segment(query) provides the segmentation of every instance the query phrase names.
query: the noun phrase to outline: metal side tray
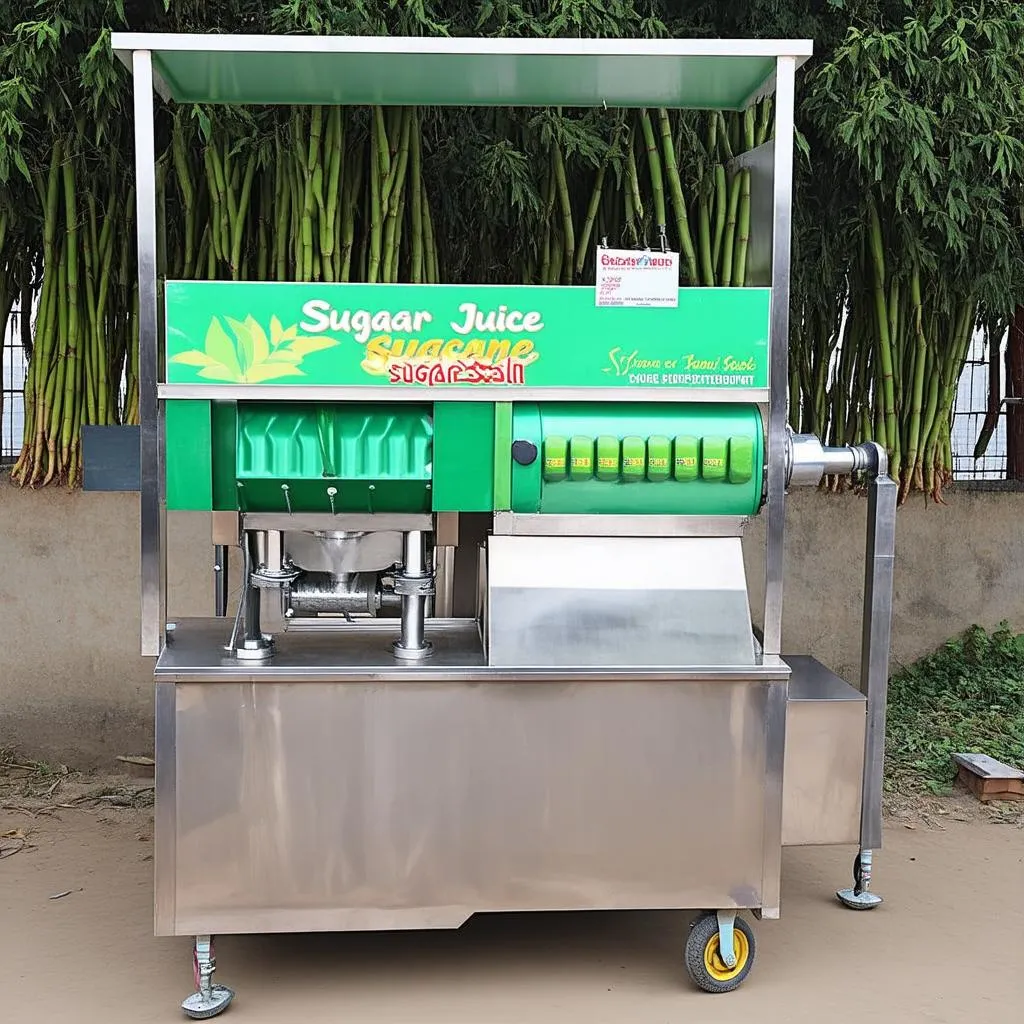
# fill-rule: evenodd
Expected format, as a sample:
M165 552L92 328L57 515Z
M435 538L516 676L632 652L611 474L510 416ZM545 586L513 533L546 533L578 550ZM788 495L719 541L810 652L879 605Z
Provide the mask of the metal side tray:
M857 844L859 840L862 802L861 787L864 760L867 698L856 689L810 656L784 656L792 670L787 701L786 745L784 771L782 843L787 846Z
M271 661L242 665L224 653L225 620L181 620L157 666L157 933L166 934L456 927L478 910L759 907L769 916L777 914L781 787L765 784L781 749L788 667L778 658L738 668L644 669L507 669L486 667L475 620L431 620L427 627L435 657L417 664L395 663L388 646L395 624L352 627L340 644L337 634L284 634Z

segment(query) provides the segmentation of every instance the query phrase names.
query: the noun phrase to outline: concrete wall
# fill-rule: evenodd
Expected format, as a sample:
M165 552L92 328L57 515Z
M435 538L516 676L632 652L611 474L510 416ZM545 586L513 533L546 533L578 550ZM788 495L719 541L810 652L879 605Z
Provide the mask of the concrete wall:
M15 747L26 755L77 765L111 764L117 754L148 752L152 744L152 663L138 656L138 495L67 493L57 489L23 493L0 480L0 748ZM974 622L990 627L1005 619L1024 629L1024 494L962 493L948 496L949 506L939 507L917 499L899 512L892 657L897 662L911 661ZM787 526L784 640L787 651L812 653L847 677L855 680L859 662L865 499L851 495L831 496L800 492L790 498ZM207 516L181 513L169 517L170 549L169 614L212 614L211 550ZM763 518L751 523L745 543L755 620L763 598Z

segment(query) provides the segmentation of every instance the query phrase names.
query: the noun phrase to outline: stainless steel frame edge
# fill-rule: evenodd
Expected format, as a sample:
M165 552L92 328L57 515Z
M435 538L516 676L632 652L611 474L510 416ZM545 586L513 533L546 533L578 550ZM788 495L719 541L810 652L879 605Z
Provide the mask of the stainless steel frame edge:
M534 388L522 386L418 387L379 385L273 385L177 384L159 383L156 390L160 400L173 399L276 401L411 401L415 402L448 401L494 402L523 401L575 401L729 403L758 404L769 400L770 388L678 388L654 386L646 388L556 387Z
M140 510L141 655L151 657L159 656L165 641L166 585L162 418L157 389L160 373L158 288L157 203L155 172L153 79L152 56L148 50L136 50L132 56L136 173L139 319Z
M787 411L789 313L795 82L796 60L792 57L778 57L776 74L776 122L774 150L774 225L772 245L772 288L770 322L770 364L769 373L770 403L767 452L768 471L767 490L767 539L765 557L765 598L763 632L763 647L766 654L781 654L782 624L785 491L785 450Z
M789 680L769 684L765 712L766 756L764 773L763 866L760 913L765 919L779 918L781 898L781 870L783 815L783 794L787 707Z
M167 936L176 934L176 892L177 882L176 859L177 809L176 716L177 684L167 679L155 683L155 753L154 862L154 935Z
M896 522L897 485L883 470L869 483L867 528L865 546L865 572L861 662L861 689L867 698L864 771L862 787L861 848L865 850L881 849L882 843L882 803L886 714L890 645ZM885 453L879 447L879 458L884 468Z

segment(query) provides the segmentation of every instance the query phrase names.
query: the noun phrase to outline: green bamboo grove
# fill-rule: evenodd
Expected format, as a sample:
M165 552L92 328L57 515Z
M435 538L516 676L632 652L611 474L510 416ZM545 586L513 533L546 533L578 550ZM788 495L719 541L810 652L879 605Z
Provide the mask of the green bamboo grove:
M29 361L24 439L11 479L21 486L81 482L81 426L138 422L138 346L130 79L109 53L109 29L359 34L648 37L812 37L817 56L799 72L788 388L790 424L837 444L876 440L887 448L903 500L915 492L940 499L952 473L951 422L958 381L972 340L982 331L994 356L1024 291L1024 5L998 0L968 7L945 0L786 0L678 5L662 0L517 0L479 5L449 0L278 0L268 5L245 0L173 0L126 10L122 0L37 0L30 21L17 4L0 2L0 317L23 308L22 339ZM450 283L592 284L597 246L667 248L680 252L681 285L736 287L749 285L752 183L738 156L773 139L773 106L766 99L744 113L631 110L355 108L157 108L158 171L167 278ZM857 481L829 480L824 487L843 490Z
M16 484L44 485L56 480L74 486L81 482L81 426L138 422L137 347L137 298L133 239L134 193L106 182L78 155L58 142L53 145L49 166L31 183L42 205L42 241L35 292L23 282L30 280L28 260L21 288L10 289L30 309L34 298L36 310L27 376L25 382L25 426L22 449L11 475Z
M526 173L514 179L496 174L489 184L493 194L507 187L509 207L517 204L516 188L534 223L505 226L468 207L455 213L434 144L463 116L411 107L371 108L316 107L225 116L215 110L179 110L174 117L168 151L158 162L158 178L168 216L167 272L171 278L390 283L476 282L563 285L592 283L597 244L677 248L682 254L681 284L742 286L746 280L750 219L750 177L732 159L771 138L771 102L764 101L744 114L683 115L662 109L606 113L601 116L563 112L538 127L533 116L504 114L513 143L529 154ZM504 255L500 261L479 263L465 233ZM706 144L688 147L698 137Z
M181 279L411 283L459 282L545 284L592 284L596 244L679 248L682 254L682 284L742 286L746 279L750 218L750 172L733 167L733 157L770 139L771 103L764 101L744 114L685 115L661 109L610 113L506 114L506 128L530 155L530 174L511 182L526 193L534 225L488 227L485 211L462 213L460 223L435 222L435 196L447 189L432 153L464 113L403 108L313 107L226 114L218 109L179 108L170 119L169 139L157 162L157 186L164 214L167 277ZM11 478L18 485L80 484L82 424L138 423L137 291L134 283L133 192L96 179L81 135L72 143L54 145L49 166L32 181L43 207L42 268L26 397L25 435ZM477 266L466 233L505 253L503 261ZM441 203L442 218L454 207Z

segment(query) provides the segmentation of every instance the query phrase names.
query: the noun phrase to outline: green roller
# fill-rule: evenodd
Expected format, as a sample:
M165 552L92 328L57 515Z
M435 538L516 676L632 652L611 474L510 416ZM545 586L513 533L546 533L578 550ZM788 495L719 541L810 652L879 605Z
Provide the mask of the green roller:
M763 425L756 405L696 403L515 403L513 407L512 440L527 442L543 453L543 463L521 464L511 459L511 510L524 513L563 514L752 515L761 505L764 458Z
M596 475L598 480L605 481L618 481L621 467L621 440L616 436L603 435L598 437L596 445L597 453L597 462Z
M621 447L622 459L621 480L625 482L637 482L643 480L646 474L646 440L641 436L628 436L623 438Z
M674 442L673 471L674 479L681 482L686 482L698 480L700 476L699 456L700 452L700 438L691 435L677 437Z
M595 447L594 438L578 435L571 438L569 449L569 476L571 480L576 481L589 480L594 474L594 451Z
M656 435L648 438L647 445L647 479L652 482L659 482L668 480L671 472L671 443L668 437Z
M701 444L701 476L704 481L715 481L727 479L728 465L727 461L728 441L720 437L703 437Z
M567 451L568 445L564 436L547 436L543 442L543 457L544 461L543 474L545 482L556 482L565 478L567 465Z

